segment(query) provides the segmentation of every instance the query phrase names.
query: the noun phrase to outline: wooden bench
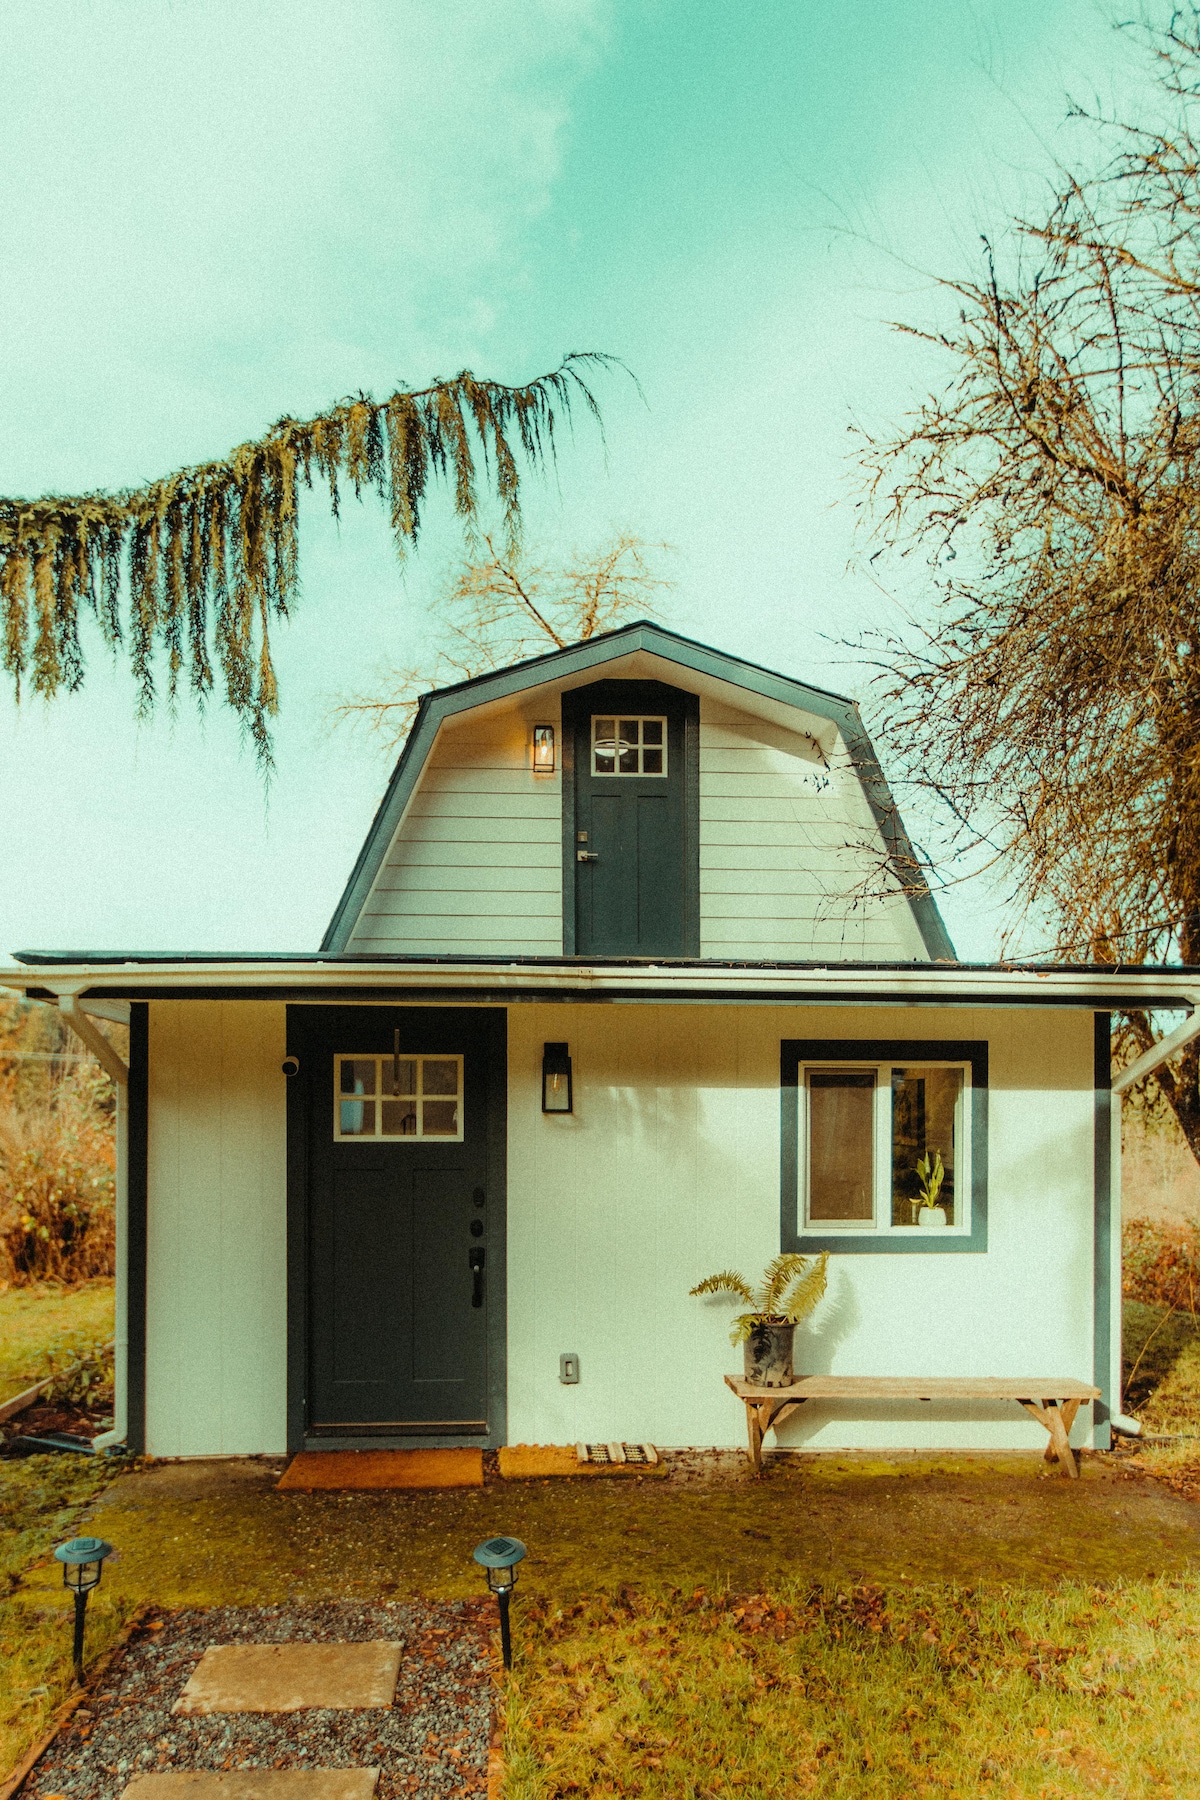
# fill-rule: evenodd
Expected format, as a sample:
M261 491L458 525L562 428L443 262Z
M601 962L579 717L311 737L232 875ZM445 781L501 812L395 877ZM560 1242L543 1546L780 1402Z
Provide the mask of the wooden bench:
M1078 1464L1069 1444L1069 1434L1081 1404L1099 1397L1100 1389L1076 1380L978 1378L843 1377L830 1375L798 1377L787 1387L758 1387L737 1376L726 1375L726 1385L745 1403L751 1464L756 1474L761 1472L763 1438L768 1430L781 1424L808 1400L859 1401L907 1401L964 1400L1015 1401L1040 1422L1050 1436L1044 1458L1058 1461L1062 1472L1070 1478L1078 1478Z

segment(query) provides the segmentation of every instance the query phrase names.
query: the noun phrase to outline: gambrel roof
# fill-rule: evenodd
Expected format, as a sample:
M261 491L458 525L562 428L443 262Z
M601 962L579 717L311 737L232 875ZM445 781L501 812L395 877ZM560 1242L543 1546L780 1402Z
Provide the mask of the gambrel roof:
M468 713L535 696L540 689L554 692L613 676L651 676L743 708L803 733L797 713L828 724L840 739L881 838L899 893L907 902L927 956L934 961L956 961L954 950L854 702L690 639L652 622L638 622L580 643L423 695L406 743L321 945L326 952L346 950L428 765L441 728Z

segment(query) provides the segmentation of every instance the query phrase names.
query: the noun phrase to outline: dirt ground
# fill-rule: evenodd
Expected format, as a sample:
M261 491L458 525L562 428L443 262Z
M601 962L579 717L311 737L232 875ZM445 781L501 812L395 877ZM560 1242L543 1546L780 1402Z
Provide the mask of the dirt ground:
M560 1599L632 1585L754 1592L803 1575L817 1582L1015 1584L1051 1587L1064 1576L1100 1583L1200 1573L1200 1508L1129 1468L1120 1456L1085 1455L1081 1481L1066 1481L1037 1455L774 1458L764 1479L753 1481L740 1454L699 1452L673 1455L667 1480L491 1482L480 1490L321 1494L279 1493L274 1485L283 1463L269 1458L150 1462L120 1479L88 1508L86 1527L118 1547L104 1578L113 1600L162 1606L259 1605L332 1599L471 1596L483 1585L470 1553L488 1535L513 1533L529 1545L520 1592ZM27 1603L63 1604L59 1571L49 1560L29 1571L21 1585Z

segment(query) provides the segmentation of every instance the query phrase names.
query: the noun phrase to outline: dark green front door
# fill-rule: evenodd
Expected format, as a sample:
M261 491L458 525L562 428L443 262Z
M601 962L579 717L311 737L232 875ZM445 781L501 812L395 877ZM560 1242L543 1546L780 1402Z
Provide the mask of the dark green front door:
M299 1056L308 1087L307 1430L322 1436L481 1437L496 1427L489 1415L489 1365L502 1247L498 1214L503 1184L495 1179L494 1106L504 1098L488 1092L497 1075L487 1042L497 1016L466 1009L361 1007L292 1009L288 1045Z
M564 726L572 734L574 824L567 856L574 879L575 953L582 956L683 956L698 953L694 903L690 903L689 864L696 854L689 830L689 722L698 714L694 697L655 681L605 681L564 695Z

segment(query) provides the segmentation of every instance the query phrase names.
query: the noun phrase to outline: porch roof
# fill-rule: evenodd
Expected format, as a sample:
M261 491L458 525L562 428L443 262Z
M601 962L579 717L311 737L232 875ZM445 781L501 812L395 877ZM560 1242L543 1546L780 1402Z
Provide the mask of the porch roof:
M1099 1010L1136 1008L1192 1011L1200 1005L1200 966L1019 963L886 963L688 959L606 959L587 961L565 957L359 955L332 951L289 953L38 951L16 951L14 962L0 965L0 984L51 1001L65 995L101 1001L170 998L431 1003L696 1003L1083 1006Z

